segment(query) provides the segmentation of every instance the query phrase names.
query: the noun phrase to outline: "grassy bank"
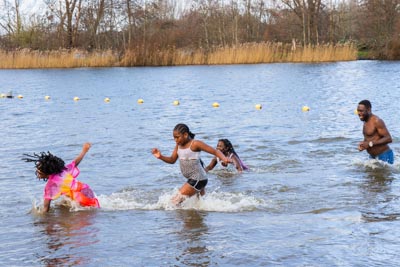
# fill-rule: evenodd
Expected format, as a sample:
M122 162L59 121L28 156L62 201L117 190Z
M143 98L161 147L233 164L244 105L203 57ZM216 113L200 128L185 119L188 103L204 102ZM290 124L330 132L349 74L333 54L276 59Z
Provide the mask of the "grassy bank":
M357 52L355 47L351 45L324 45L316 46L296 47L279 43L250 43L232 47L223 47L210 50L212 51L179 49L172 48L164 50L145 50L140 48L128 50L122 55L111 51L91 52L71 50L53 51L39 51L21 50L8 52L4 51L0 51L0 68L5 69L57 68L98 67L133 66L164 66L187 65L205 65L228 64L249 64L283 62L304 62L308 63L342 61L357 60Z

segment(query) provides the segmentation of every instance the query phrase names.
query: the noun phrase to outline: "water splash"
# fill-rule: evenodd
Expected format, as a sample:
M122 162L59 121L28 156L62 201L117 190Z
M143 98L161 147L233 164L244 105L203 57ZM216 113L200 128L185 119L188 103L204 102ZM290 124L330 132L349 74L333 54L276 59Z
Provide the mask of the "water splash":
M395 172L400 172L400 159L396 158L394 164L389 164L386 162L380 160L374 159L370 159L366 160L356 159L352 161L355 166L367 168L365 169L370 170L389 170Z
M36 217L42 215L43 213L43 207L37 204L37 203L36 199L32 199L32 203L31 210L30 209L29 213Z
M187 199L178 206L174 205L171 200L179 191L176 189L172 191L159 194L159 192L151 192L146 195L136 190L118 192L110 195L100 195L98 198L102 209L107 210L130 210L134 209L147 210L164 210L187 209L193 209L205 211L226 212L236 212L251 211L265 208L266 204L263 200L241 193L219 192L218 191L208 192L205 196L199 197L195 196ZM158 194L158 199L155 201L150 199L155 197L154 194Z
M67 209L71 212L87 210L91 210L94 208L90 207L83 207L81 206L76 202L72 200L67 197L61 196L59 200L53 201L52 200L52 204L53 208L63 208ZM43 205L35 199L32 199L32 203L31 210L28 212L34 216L41 216L45 213L43 209Z

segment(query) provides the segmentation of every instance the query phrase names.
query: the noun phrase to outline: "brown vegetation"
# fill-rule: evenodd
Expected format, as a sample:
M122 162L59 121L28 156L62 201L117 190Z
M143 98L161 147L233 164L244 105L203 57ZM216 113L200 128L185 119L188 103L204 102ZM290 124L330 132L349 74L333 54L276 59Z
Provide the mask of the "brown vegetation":
M144 58L139 52L141 51L129 50L119 60L119 55L110 51L104 52L89 52L75 50L67 51L57 51L43 52L24 50L10 52L0 51L0 68L15 68L19 69L32 68L64 68L87 67L131 66L164 66L187 65L243 64L269 63L280 62L318 62L355 60L357 51L351 44L336 46L331 45L298 47L294 50L292 46L278 43L253 43L239 45L235 47L217 48L210 52L206 53L200 50L192 51L191 52L183 49L172 49L161 51L156 51L149 53L151 56Z
M396 59L399 53L398 38L400 31L400 14L398 10L400 0L331 1L327 3L320 0L279 0L275 1L259 0L187 0L183 1L167 0L37 0L45 5L39 14L23 14L19 0L1 0L0 5L0 50L9 63L1 63L5 66L95 66L114 65L131 66L154 65L221 64L272 62L310 62L348 60L354 56L345 51L340 44L350 44L351 49L362 48L364 54L379 58ZM88 51L88 53L79 52L83 57L76 58L75 52L63 52L66 51ZM15 57L22 54L27 56L21 60ZM37 52L27 54L24 49Z
M0 68L5 69L19 69L42 68L64 68L87 67L109 67L118 65L118 57L110 51L98 52L93 52L89 53L85 51L72 50L72 51L67 50L57 51L49 51L45 52L28 50L27 48L22 50L14 51L0 51Z

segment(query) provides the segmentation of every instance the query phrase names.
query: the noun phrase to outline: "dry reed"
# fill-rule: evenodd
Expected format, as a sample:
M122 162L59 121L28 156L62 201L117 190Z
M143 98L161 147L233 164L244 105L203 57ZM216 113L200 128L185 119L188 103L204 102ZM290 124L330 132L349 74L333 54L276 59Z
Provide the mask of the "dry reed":
M10 52L0 51L0 68L5 69L20 69L43 68L66 68L89 67L104 67L115 66L118 62L118 57L110 51L94 52L90 53L76 50L70 51L71 50L51 51L34 51L23 49L24 50L12 51Z
M125 51L124 56L119 60L119 56L111 51L101 51L89 52L74 50L49 51L43 52L39 51L23 50L14 51L10 52L0 51L0 68L5 69L52 68L102 67L125 66L162 66L185 65L205 65L228 64L250 64L284 62L303 62L308 63L342 61L357 60L357 52L356 47L350 44L340 45L322 45L316 46L294 47L290 44L274 43L247 43L241 45L230 47L218 47L207 52L200 49L196 50L176 49L172 47L164 50L145 50L139 47Z
M357 50L352 44L336 45L322 45L316 46L294 47L291 45L279 43L248 43L232 47L221 47L215 48L208 52L200 49L196 50L175 49L159 50L149 53L152 56L143 57L140 48L133 50L129 50L124 56L121 62L122 66L137 66L141 65L152 66L191 65L205 65L228 64L251 64L264 63L287 62L302 62L306 63L327 62L357 60Z

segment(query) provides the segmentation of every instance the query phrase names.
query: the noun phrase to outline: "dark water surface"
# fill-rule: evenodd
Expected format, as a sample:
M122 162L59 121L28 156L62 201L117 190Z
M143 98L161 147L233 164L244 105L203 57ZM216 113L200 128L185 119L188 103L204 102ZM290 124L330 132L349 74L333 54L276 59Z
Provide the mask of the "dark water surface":
M23 95L23 99L0 99L0 184L2 195L0 205L0 266L397 266L400 261L400 182L399 111L400 87L400 62L358 61L353 62L322 64L287 64L145 68L120 68L53 70L0 70L0 91ZM187 123L199 139L215 147L219 138L229 138L250 171L239 175L219 169L210 172L206 196L200 200L191 199L179 209L172 207L169 200L183 183L178 164L170 165L155 159L150 152L153 146L169 156L174 146L171 130L180 122ZM86 140L92 142L93 146L80 165L80 180L89 184L98 195L102 210L70 210L54 203L52 211L44 217L32 211L41 204L44 184L35 178L33 165L20 161L23 153L50 151L68 162L77 156ZM395 165L389 166L368 158L366 152L358 152L357 145L362 138L362 124L353 112L361 99L371 99L374 113L383 118L394 140L391 146L396 155ZM210 155L201 153L206 164L212 159ZM304 105L310 106L310 112L301 112ZM263 110L255 110L255 104L263 104ZM219 102L220 108L212 108L212 102ZM181 104L174 107L173 100L179 100ZM136 104L139 98L144 100L143 105ZM102 101L107 97L111 98L109 104ZM76 95L81 101L72 101Z

